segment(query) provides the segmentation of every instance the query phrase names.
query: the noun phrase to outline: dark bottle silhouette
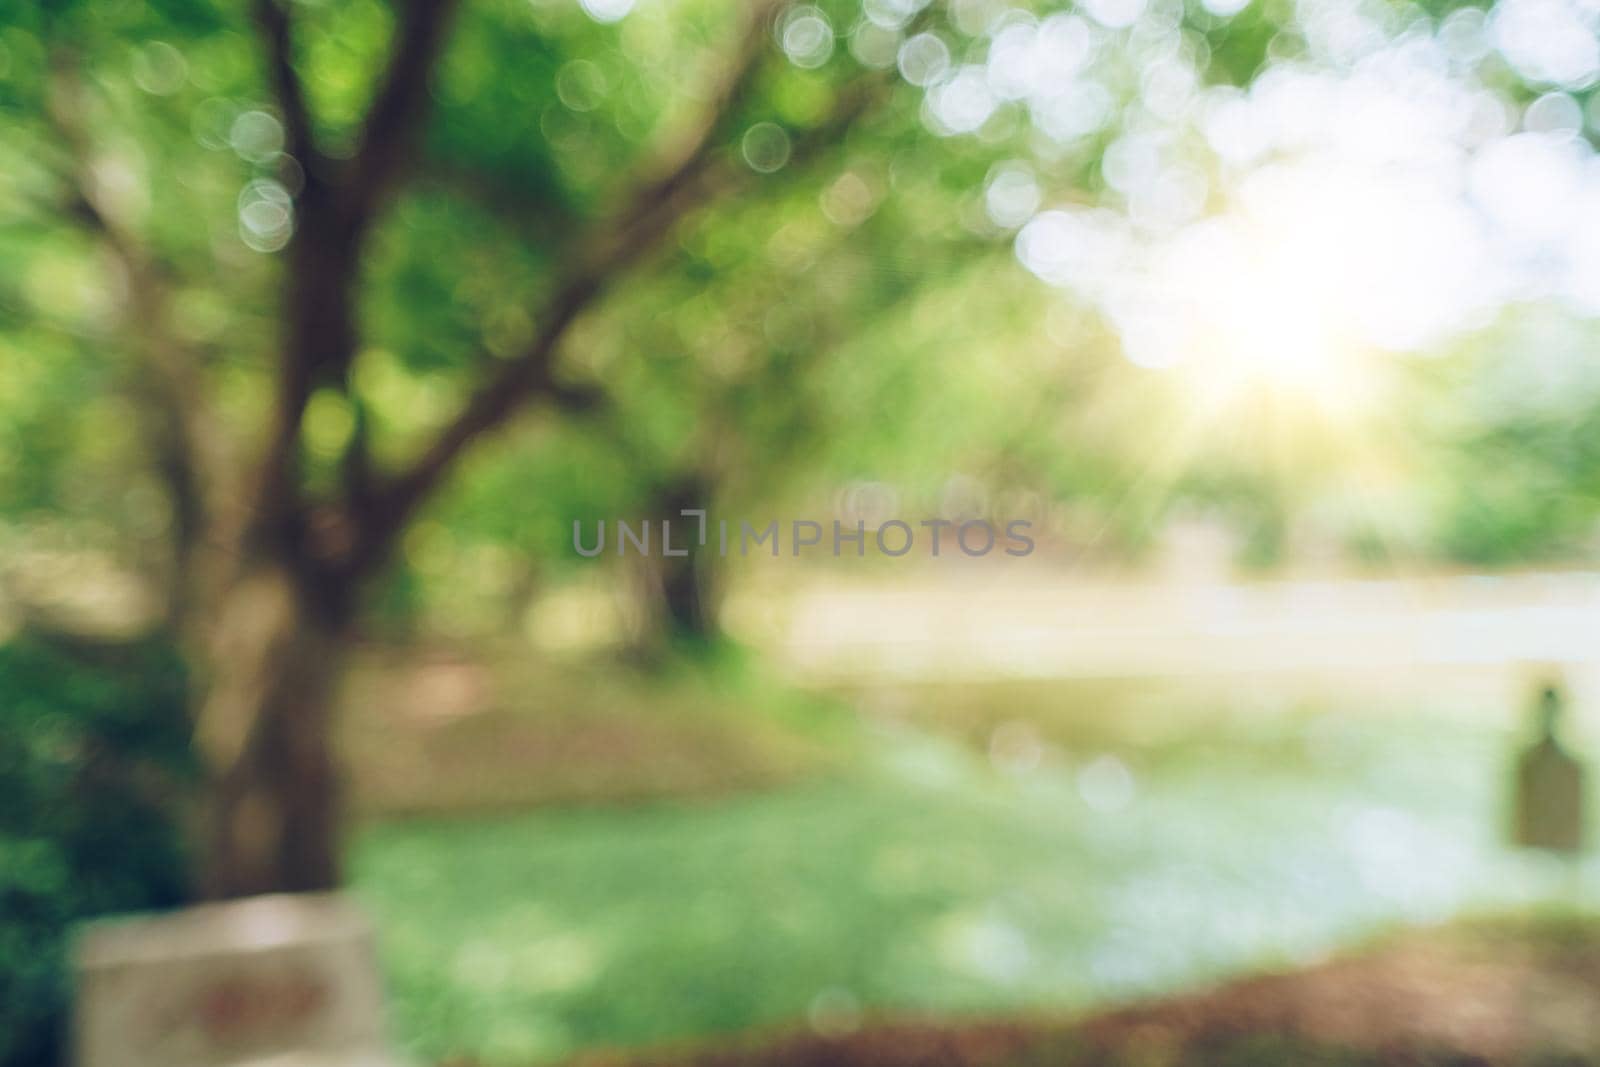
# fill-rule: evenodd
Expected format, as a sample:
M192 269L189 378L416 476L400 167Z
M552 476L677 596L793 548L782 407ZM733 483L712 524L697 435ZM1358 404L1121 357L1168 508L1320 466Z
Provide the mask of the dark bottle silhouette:
M1585 806L1586 772L1583 763L1567 749L1559 736L1565 703L1560 686L1548 683L1541 691L1533 711L1539 736L1520 753L1516 764L1513 803L1512 840L1516 846L1576 855L1586 845Z

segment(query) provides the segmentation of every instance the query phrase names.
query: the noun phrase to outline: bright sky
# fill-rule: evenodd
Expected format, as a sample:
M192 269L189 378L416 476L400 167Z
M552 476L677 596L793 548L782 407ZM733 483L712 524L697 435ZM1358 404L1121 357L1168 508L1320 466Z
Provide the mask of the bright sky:
M1083 7L1095 19L1063 14L1039 23L1016 15L997 32L982 74L957 71L929 93L930 120L947 129L973 128L984 108L1004 99L1026 100L1047 157L1107 122L1117 101L1126 101L1124 129L1107 151L1103 169L1112 193L1098 206L1048 203L1049 162L1018 163L991 175L987 204L996 223L1018 226L1016 254L1033 273L1096 303L1116 327L1129 360L1148 367L1202 365L1210 377L1255 376L1326 391L1353 354L1428 351L1486 322L1511 300L1558 300L1578 315L1600 315L1600 164L1579 134L1586 117L1569 92L1600 79L1600 4L1592 0L1504 0L1490 13L1460 11L1437 30L1399 25L1393 9L1352 0L1301 0L1310 55L1274 64L1248 91L1198 87L1193 47L1172 30L1173 9L1159 0L1094 0ZM1521 112L1485 88L1478 73L1498 59L1550 91Z

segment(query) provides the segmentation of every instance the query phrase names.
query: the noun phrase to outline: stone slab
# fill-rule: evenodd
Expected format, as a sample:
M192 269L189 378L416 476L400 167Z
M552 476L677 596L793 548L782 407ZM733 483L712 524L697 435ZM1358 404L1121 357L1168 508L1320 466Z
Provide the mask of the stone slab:
M353 901L339 894L291 894L204 905L169 914L97 921L82 928L73 949L77 983L74 1026L75 1060L79 1067L399 1067L385 1049L382 994L371 924Z

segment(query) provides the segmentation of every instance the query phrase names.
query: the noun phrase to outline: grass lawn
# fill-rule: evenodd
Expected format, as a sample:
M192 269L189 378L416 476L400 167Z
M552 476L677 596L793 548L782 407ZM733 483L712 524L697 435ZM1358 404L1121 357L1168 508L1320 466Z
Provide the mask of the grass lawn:
M582 1067L1287 1067L1583 1067L1600 1062L1600 918L1552 909L1514 919L1474 920L1391 935L1313 967L1226 982L1213 987L1079 1018L1044 1014L964 1021L901 1019L843 1034L818 1034L799 1029L684 1047L583 1056Z
M1175 717L1170 694L1127 697L1127 686L1040 684L849 694L866 711L844 758L759 792L691 791L689 798L372 822L354 851L354 885L379 919L399 1038L419 1060L467 1056L492 1067L558 1060L597 1046L634 1046L776 1026L840 1032L903 1012L956 1018L1008 1012L1077 1010L1180 988L1242 970L1307 964L1372 931L1524 902L1550 891L1556 877L1504 854L1497 843L1508 724L1429 711L1394 716L1307 705L1240 711L1197 706Z

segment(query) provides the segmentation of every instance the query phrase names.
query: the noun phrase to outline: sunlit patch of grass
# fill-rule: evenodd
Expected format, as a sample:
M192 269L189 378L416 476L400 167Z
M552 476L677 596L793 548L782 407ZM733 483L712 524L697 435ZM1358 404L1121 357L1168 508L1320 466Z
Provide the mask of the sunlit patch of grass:
M1245 967L1302 965L1363 934L1394 923L1435 921L1470 907L1527 901L1545 890L1497 846L1505 741L1500 728L1435 714L1239 716L1196 709L1192 728L1168 730L1071 706L1084 695L1058 690L1059 717L1004 688L965 691L958 703L972 718L870 713L850 758L807 782L705 802L540 811L499 818L373 825L355 851L356 887L379 915L400 1034L419 1057L468 1052L495 1066L551 1060L594 1045L628 1045L765 1027L912 1011L954 1014L1073 1009L1176 988ZM1038 759L996 758L991 723L1026 721L1039 737Z

